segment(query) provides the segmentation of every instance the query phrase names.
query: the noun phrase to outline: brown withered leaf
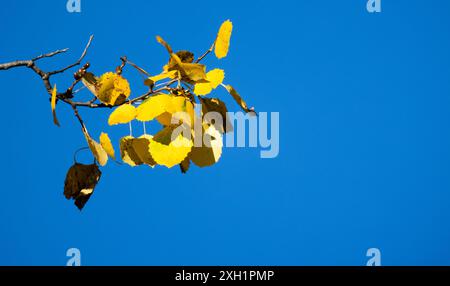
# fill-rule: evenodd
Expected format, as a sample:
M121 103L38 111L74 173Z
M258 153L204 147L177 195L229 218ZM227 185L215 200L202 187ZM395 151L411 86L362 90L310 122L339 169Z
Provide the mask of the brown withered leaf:
M216 98L199 97L202 107L202 111L203 115L207 114L209 112L217 112L221 115L222 119L222 126L216 126L218 131L222 133L224 133L232 131L233 129L232 125L227 114L227 108L224 102L223 102L217 98ZM209 124L214 124L208 120L207 120L208 125Z
M180 58L181 62L186 63L192 63L194 60L194 54L192 52L184 50L183 50L176 52L176 55Z
M224 86L236 102L246 113L250 113L252 115L256 115L256 113L253 108L248 108L247 104L246 103L235 89L230 85L225 85L227 86Z
M97 95L97 89L98 79L93 73L87 72L83 75L82 79L82 83L95 95Z
M67 200L74 199L76 207L81 211L93 193L95 188L99 181L101 176L101 172L99 168L96 164L87 165L76 163L68 170L65 181L64 190L64 194Z
M188 169L189 171L190 165L190 161L189 157L186 157L180 164L180 169L183 174L187 173Z

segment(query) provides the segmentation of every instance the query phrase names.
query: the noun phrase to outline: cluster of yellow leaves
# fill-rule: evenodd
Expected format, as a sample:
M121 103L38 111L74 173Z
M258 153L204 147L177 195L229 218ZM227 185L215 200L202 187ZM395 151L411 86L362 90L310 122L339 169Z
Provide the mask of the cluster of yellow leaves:
M110 106L117 106L110 115L108 121L108 125L129 124L135 120L146 123L155 120L162 125L162 129L153 136L145 134L136 138L130 135L120 139L120 156L123 162L131 166L147 165L153 168L158 164L169 168L178 165L184 173L188 170L191 162L200 167L210 166L217 162L221 156L223 146L222 135L232 129L227 117L227 108L224 102L217 98L205 97L220 86L226 89L242 109L247 112L253 112L232 86L224 84L225 73L222 69L216 68L206 72L206 66L198 62L207 54L195 61L194 53L184 50L175 52L169 44L158 35L157 40L167 51L169 55L168 63L163 66L161 73L148 77L144 83L151 89L160 81L167 80L172 83L177 83L177 88L170 88L165 92L161 92L151 95L141 102L127 101L131 93L128 81L119 74L108 72L99 77L91 73L85 73L81 80L100 102ZM98 163L103 167L107 162L109 157L116 160L115 152L109 136L105 133L101 134L99 143L91 137L85 127L83 129L88 145ZM214 43L214 52L218 60L227 57L233 25L228 19L221 25ZM216 112L222 116L223 124L217 127L212 120L202 117L209 112ZM57 120L54 110L56 99L56 86L52 98L52 108L55 124ZM194 107L197 98L201 105L201 114L196 114ZM182 84L189 88L181 88Z
M221 24L212 48L196 60L192 52L184 50L175 52L165 40L158 36L157 41L169 52L169 60L163 67L161 73L148 77L143 83L150 88L149 96L128 100L131 93L129 82L121 75L125 63L114 72L107 72L98 77L86 71L80 74L82 82L95 97L104 105L115 108L107 120L110 126L121 124L130 124L135 120L144 123L144 136L132 137L130 128L130 135L121 138L119 144L121 160L132 167L146 165L152 168L159 165L169 168L179 165L182 172L186 173L192 163L200 167L210 166L218 162L222 154L223 142L223 134L233 130L227 116L227 108L224 102L218 98L206 97L221 85L245 112L254 113L253 108L249 108L237 91L230 85L224 84L225 73L222 69L216 68L206 72L206 66L198 63L213 50L218 59L223 59L228 55L233 24L228 20ZM68 171L65 182L64 194L67 199L73 199L77 207L81 210L92 195L101 175L98 165L103 166L107 164L109 158L116 160L116 152L107 133L101 133L98 141L94 140L90 135L80 117L85 138L96 162L90 165L75 163ZM65 101L65 97L57 93L56 84L51 92L51 107L54 123L59 126L59 122L56 115L56 106L58 98ZM154 136L145 134L145 123L155 120L163 126ZM155 85L162 80L167 80L163 89L154 90ZM216 116L207 117L206 114L220 115L223 124L218 124ZM201 111L197 112L194 107L196 102L201 103ZM128 62L142 73L149 74L132 63ZM176 83L177 87L171 87Z

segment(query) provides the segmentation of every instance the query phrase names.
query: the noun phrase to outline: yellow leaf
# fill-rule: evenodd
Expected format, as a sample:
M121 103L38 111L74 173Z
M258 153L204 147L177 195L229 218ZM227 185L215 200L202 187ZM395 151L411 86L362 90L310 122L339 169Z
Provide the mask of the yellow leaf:
M170 168L181 163L187 156L191 150L193 144L191 140L186 138L181 134L174 134L174 138L172 141L172 133L178 128L173 126L168 126L155 135L150 142L150 152L152 157L157 164L165 166Z
M106 152L103 148L99 143L92 139L85 128L83 128L83 132L85 136L87 142L90 149L98 163L102 166L106 165L107 161L108 161L108 156Z
M210 71L209 71L206 76L207 76L207 79L210 83L213 89L217 88L223 82L225 75L224 71L221 69L214 69Z
M195 83L208 82L206 75L206 69L205 65L200 64L196 63L182 63L178 65L180 68L182 79L188 82Z
M223 70L221 69L216 69L209 71L206 75L206 77L208 81L207 83L199 83L195 84L194 93L198 95L205 95L209 94L212 90L218 87L223 82L225 75Z
M140 159L143 163L153 167L157 164L156 163L152 157L149 150L150 146L150 142L153 137L150 135L142 135L141 137L137 138L135 138L132 142L132 146L135 152Z
M204 131L203 138L203 143L201 147L193 147L189 157L196 166L203 167L210 166L216 163L221 158L223 144L222 140L222 136L219 131L215 130L214 126L210 126Z
M150 121L156 118L162 125L166 126L171 125L172 116L175 114L177 115L177 119L187 124L192 125L194 121L194 107L192 103L187 99L183 96L175 96L167 94L159 94L149 98L140 105L137 109L137 114L136 118L140 121ZM186 114L177 114L179 112L183 112ZM187 114L190 118L183 116Z
M88 201L101 177L101 172L96 164L86 165L75 163L68 171L65 181L64 186L64 194L67 199L71 199L75 200L75 204L79 210L82 210L84 206Z
M195 94L199 96L201 96L209 94L213 89L210 83L197 83L199 84L195 84L194 91Z
M120 150L122 161L127 164L133 167L138 165L142 165L144 163L143 162L140 158L136 152L133 147L133 142L135 138L131 136L127 136L120 139Z
M238 104L244 111L248 113L253 113L251 114L256 115L256 113L253 109L248 108L248 107L246 103L237 92L231 85L227 85L225 86L224 86Z
M53 121L55 125L60 126L60 124L57 118L56 113L56 108L57 92L56 83L52 91L51 104L52 113L53 117Z
M215 44L215 54L218 59L220 59L226 57L228 53L230 42L231 35L233 27L232 23L230 20L226 20L221 26L218 33Z
M140 121L150 121L154 119L163 113L167 111L167 106L171 104L171 100L172 100L171 96L167 94L162 93L153 96L144 101L137 109L136 114L136 119Z
M170 78L172 79L176 78L178 71L174 70L173 71L165 72L161 73L161 74L150 77L145 80L144 84L148 86L152 86L155 83L164 79Z
M130 95L131 91L128 81L121 76L115 73L109 72L104 74L100 77L96 83L96 93L94 93L100 101L107 105L113 106L115 105L119 105L125 102Z
M113 146L109 137L107 133L101 133L100 138L100 143L102 147L108 155L110 157L115 160L115 152Z
M158 42L159 43L165 47L169 54L172 54L173 53L172 49L168 43L163 39L159 36L156 36L156 38Z
M111 114L108 120L108 124L111 125L124 124L128 123L136 118L136 109L133 105L129 104L123 104L115 109Z
M151 155L149 150L152 137L151 135L143 135L142 137L136 138L129 136L123 137L120 142L120 146L122 161L133 167L139 165L146 164L152 167L154 167L156 164Z
M165 108L165 112L160 115L156 118L161 125L167 126L181 122L185 123L191 126L194 124L194 115L195 113L193 104L184 96L171 96L171 101L167 104ZM172 123L172 117L174 122Z

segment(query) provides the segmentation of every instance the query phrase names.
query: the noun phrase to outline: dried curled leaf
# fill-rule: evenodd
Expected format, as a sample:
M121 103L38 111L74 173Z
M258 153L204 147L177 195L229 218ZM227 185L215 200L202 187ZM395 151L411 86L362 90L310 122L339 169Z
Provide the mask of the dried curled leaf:
M183 174L187 173L188 169L189 171L190 165L190 159L191 158L187 157L180 163L180 169Z
M95 188L99 181L101 176L101 172L96 164L86 165L75 163L68 171L65 181L64 186L64 194L67 199L71 199L75 200L75 204L81 211L93 193Z
M100 138L100 144L105 151L109 157L115 160L115 152L113 146L109 137L107 133L101 133Z
M176 52L176 55L180 58L181 62L186 63L192 63L194 60L194 54L192 52L184 50Z
M181 51L177 53L173 53L173 51L169 44L165 41L159 36L157 36L157 41L166 48L170 55L169 63L164 67L164 72L178 71L180 76L182 80L191 83L195 83L208 82L206 78L206 68L204 65L196 63L192 63L193 59L193 53L186 51ZM152 83L151 81L147 81L147 85Z
M129 104L123 104L115 109L111 114L108 120L108 124L110 125L125 124L130 122L136 118L136 113L137 113L136 109L133 105Z
M97 142L91 138L89 134L85 128L83 128L83 132L84 134L89 147L93 155L99 164L102 166L106 165L106 164L108 160L108 155L101 145Z
M206 95L210 93L214 89L218 87L223 82L225 75L224 71L221 69L214 69L210 71L206 74L207 81L209 82L203 83L199 83L195 84L194 93L201 96L202 95Z
M221 133L217 130L216 130L213 125L205 128L204 130L202 146L198 147L194 146L189 156L189 157L194 164L200 167L204 167L213 165L220 159L222 152L223 142Z
M232 23L230 20L226 20L221 26L218 33L215 44L215 54L218 59L220 59L226 57L228 53L230 42L231 35L233 27Z
M55 83L53 90L52 88L51 104L51 108L52 110L53 120L54 124L60 127L60 124L57 118L56 113L56 108L57 92L57 88Z
M246 103L233 87L230 85L224 85L224 86L229 93L231 94L234 99L243 110L248 113L252 113L252 114L256 115L255 111L252 109L248 108L247 104Z
M98 79L93 73L87 72L83 75L82 79L82 83L87 87L89 91L95 95L97 98L97 91Z
M168 126L155 135L150 142L150 152L152 157L157 164L165 166L170 168L181 163L187 156L191 150L193 144L192 140L186 138L181 134L174 134L174 140L172 140L172 134L178 130L176 126Z

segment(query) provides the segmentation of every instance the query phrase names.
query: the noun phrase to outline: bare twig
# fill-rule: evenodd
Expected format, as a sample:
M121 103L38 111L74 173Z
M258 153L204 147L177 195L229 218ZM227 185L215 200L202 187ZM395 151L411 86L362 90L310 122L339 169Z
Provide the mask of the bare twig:
M70 49L66 48L64 49L55 51L50 53L44 54L41 55L32 59L32 61L37 61L43 58L47 58L52 57L59 54L67 52Z
M215 41L208 50L194 62L197 63L198 63L210 53L213 51L215 45Z
M34 63L35 62L41 59L46 58L52 57L59 54L64 53L68 51L67 47L66 49L59 50L45 54L42 54L30 60L19 60L7 63L0 64L0 70L7 70L11 68L24 66L27 67L31 68L31 67Z
M150 74L140 67L134 63L130 61L128 61L125 57L125 61L140 72L141 73L147 76L148 77L150 77Z
M57 50L46 54L42 54L30 60L20 60L2 64L0 64L0 70L6 70L17 67L26 67L32 70L41 78L48 93L51 97L52 85L50 81L51 76L57 74L62 73L76 66L80 65L85 57L92 42L94 36L90 36L89 40L83 52L78 60L74 63L58 70L46 72L41 69L36 65L36 61L45 58L49 58L62 53L65 53L68 49ZM82 118L78 110L78 107L96 108L113 108L113 106L102 103L95 103L97 99L96 97L88 101L84 102L76 101L72 100L74 94L78 92L80 89L73 91L76 85L81 81L81 77L78 77L80 72L79 70L75 75L75 80L65 92L57 94L57 99L71 106L76 117L84 130L86 130L86 128ZM128 100L121 104L133 103L144 100L152 95L165 91L169 91L171 90L170 86L178 80L175 79L168 82L161 87L155 90L151 90L133 99ZM121 57L122 65L118 68L121 70L127 62L142 73L149 76L147 72L135 64L127 60L126 57ZM81 69L85 69L90 66L87 64Z
M81 64L82 61L86 55L89 48L91 44L93 39L93 35L91 35L87 44L82 54L78 60L74 63L62 69L50 72L49 71L49 75L52 75L65 72L65 71Z

